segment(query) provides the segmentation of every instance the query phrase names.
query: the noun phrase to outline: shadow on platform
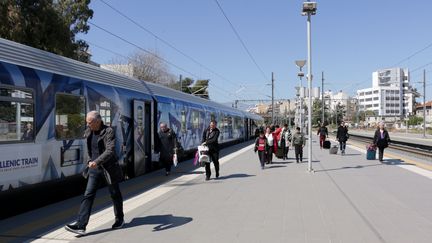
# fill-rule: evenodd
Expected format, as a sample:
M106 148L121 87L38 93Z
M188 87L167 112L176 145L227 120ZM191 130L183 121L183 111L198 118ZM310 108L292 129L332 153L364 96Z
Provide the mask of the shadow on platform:
M264 168L266 169L281 168L288 167L285 165L278 165L274 166L268 165ZM274 163L275 162L271 163L274 164Z
M377 166L381 166L383 164L379 163L381 164L364 165L350 166L346 166L338 168L329 169L315 170L315 172L323 172L332 171L348 169L361 169L367 167Z
M166 215L156 215L152 216L140 217L132 219L129 223L125 223L123 229L128 228L136 227L144 225L157 225L153 229L153 231L160 231L169 229L184 225L194 220L190 217L173 216L171 213ZM85 235L79 238L103 233L114 230L110 228L89 232Z
M230 174L232 175L220 176L217 180L233 179L236 178L243 178L255 176L256 175L240 174Z

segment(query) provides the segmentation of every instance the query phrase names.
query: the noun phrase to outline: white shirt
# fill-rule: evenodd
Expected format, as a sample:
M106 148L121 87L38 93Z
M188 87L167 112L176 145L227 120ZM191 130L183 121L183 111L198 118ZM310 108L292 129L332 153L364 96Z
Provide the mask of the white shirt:
M272 133L267 134L265 136L267 137L267 141L269 146L273 146L273 138Z

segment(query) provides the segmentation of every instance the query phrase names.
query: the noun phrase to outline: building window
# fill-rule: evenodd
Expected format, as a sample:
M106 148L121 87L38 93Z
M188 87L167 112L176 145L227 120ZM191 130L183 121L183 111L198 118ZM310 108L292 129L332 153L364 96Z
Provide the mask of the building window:
M373 100L379 100L379 97L374 97Z
M82 138L86 126L85 119L85 98L82 96L73 95L69 94L56 94L55 122L56 127L55 130L55 135L56 139L60 140L73 139L78 139Z
M33 91L31 90L5 86L0 86L0 142L24 141L31 142L34 140L34 108Z
M373 93L376 94L380 92L378 90L374 90Z

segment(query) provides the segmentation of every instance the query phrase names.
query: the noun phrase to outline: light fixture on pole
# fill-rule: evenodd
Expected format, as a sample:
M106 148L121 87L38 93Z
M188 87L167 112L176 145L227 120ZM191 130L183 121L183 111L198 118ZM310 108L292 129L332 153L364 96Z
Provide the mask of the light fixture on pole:
M304 77L304 72L303 74L302 69L306 63L306 60L296 60L295 63L297 67L298 67L300 71L299 71L297 76L299 77L300 83L298 91L299 101L299 107L298 111L299 117L299 126L301 130L302 133L303 131L303 98L301 94L303 93L304 94L303 90L302 81L302 77Z
M312 91L311 93L312 87L312 72L311 49L311 15L316 15L317 6L317 2L304 2L302 9L302 15L307 17L307 36L308 58L308 76L307 74L308 82L308 88L309 92L308 103L308 171L311 172L313 171L312 166L312 130L311 132L312 126Z

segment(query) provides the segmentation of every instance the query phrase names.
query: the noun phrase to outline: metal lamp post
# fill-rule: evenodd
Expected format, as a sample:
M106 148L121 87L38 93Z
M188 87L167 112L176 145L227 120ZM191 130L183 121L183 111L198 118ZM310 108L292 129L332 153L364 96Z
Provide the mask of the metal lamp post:
M317 6L317 2L303 2L302 15L307 17L307 35L308 57L308 76L307 74L308 81L308 88L309 92L308 103L308 171L311 172L313 171L312 166L312 109L312 78L311 43L311 15L316 15Z
M302 69L306 63L306 60L296 60L295 63L297 67L298 67L300 71L299 71L298 75L300 82L299 91L298 89L299 99L299 121L300 125L299 126L301 130L302 133L303 131L303 98L301 94L302 94L303 89L302 82L302 77L304 76L304 72L303 74Z

